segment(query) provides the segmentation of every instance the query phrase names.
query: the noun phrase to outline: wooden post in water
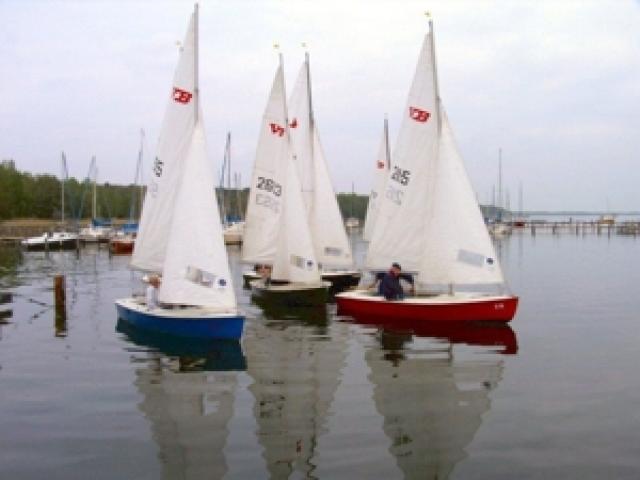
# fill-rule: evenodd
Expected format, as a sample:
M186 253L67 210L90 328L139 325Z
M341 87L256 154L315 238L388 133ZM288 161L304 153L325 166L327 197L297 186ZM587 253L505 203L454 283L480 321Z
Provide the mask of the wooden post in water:
M64 275L55 275L54 280L55 315L54 324L56 337L65 337L67 333L66 314L66 303L65 280Z

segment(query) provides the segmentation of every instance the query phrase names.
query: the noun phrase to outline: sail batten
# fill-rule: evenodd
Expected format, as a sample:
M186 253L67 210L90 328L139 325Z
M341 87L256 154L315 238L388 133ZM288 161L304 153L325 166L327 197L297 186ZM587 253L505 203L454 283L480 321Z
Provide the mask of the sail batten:
M399 262L405 271L416 272L418 283L423 285L472 284L502 284L504 279L490 239L441 100L439 95L432 27L424 41L407 101L390 171L386 177L384 191L379 200L379 209L373 230L366 265L370 270L386 270L392 262Z

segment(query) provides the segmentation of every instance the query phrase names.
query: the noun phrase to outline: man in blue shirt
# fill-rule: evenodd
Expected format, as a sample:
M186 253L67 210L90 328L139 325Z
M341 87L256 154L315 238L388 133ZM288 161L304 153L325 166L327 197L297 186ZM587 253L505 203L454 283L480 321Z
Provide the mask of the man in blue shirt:
M411 284L411 288L410 292L413 293L414 289L413 282L413 276L401 273L401 266L397 263L393 263L390 270L386 273L377 275L380 277L380 283L378 289L379 294L385 297L386 300L400 300L404 299L404 292L401 284L400 283L400 278L403 278Z

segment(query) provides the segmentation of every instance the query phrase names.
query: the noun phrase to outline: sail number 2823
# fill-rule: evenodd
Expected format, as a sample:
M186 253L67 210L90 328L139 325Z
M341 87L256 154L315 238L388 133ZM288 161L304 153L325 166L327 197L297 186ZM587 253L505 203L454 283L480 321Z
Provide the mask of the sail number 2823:
M280 184L276 182L272 179L259 176L257 181L256 188L272 193L276 196L280 196L282 193L282 188Z

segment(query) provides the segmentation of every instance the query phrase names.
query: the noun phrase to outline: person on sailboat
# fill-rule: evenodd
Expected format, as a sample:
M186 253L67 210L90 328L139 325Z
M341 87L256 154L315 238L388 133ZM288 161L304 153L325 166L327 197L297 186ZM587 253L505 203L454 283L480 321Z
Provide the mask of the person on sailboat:
M255 271L258 273L265 283L265 285L269 285L271 281L271 273L272 267L269 265L263 264L259 264L255 266Z
M146 290L146 304L149 309L154 309L159 308L158 295L158 289L160 285L160 277L156 275L151 275L148 280L149 285Z
M404 299L404 291L399 279L405 279L410 285L410 293L414 294L414 282L411 274L401 274L401 266L395 261L388 272L384 273L378 273L376 276L376 284L379 279L378 294L383 296L388 300L400 300Z
M374 278L372 283L367 286L368 289L374 289L377 291L378 295L382 295L380 288L380 284L382 280L388 272L377 271L379 272L374 272ZM407 282L410 286L410 293L412 294L415 292L413 275L408 273L399 273L399 279ZM399 264L395 263L391 265L398 265L398 268L400 268Z

